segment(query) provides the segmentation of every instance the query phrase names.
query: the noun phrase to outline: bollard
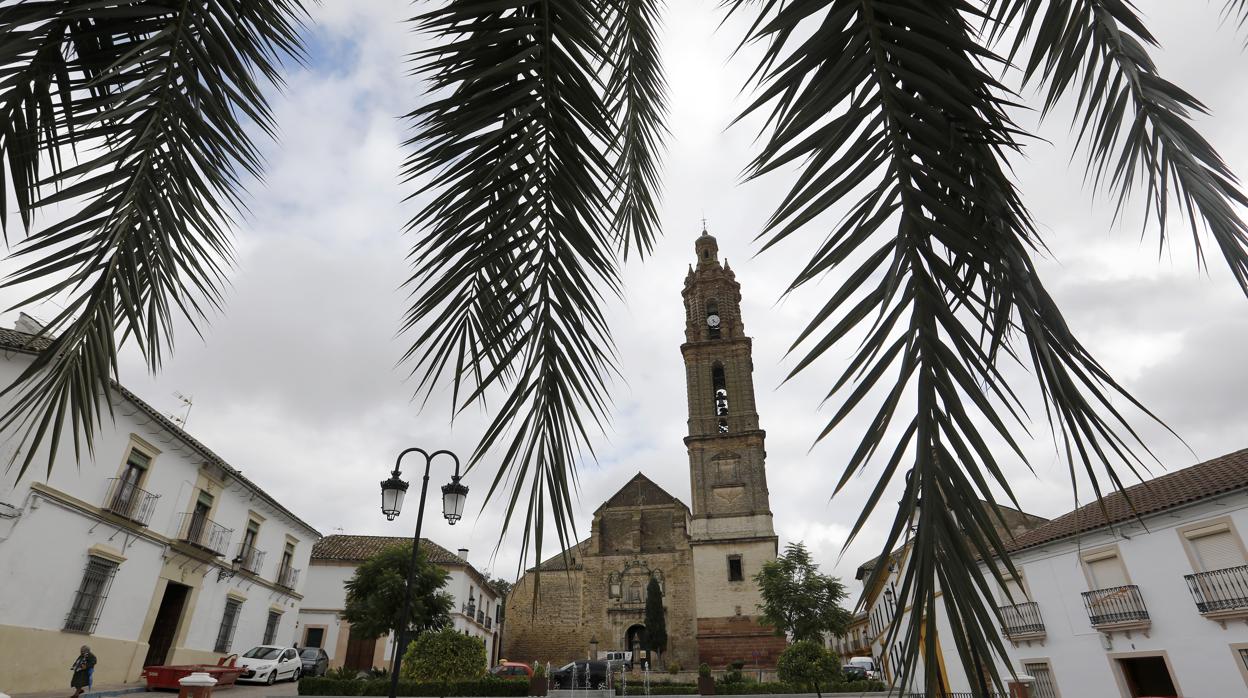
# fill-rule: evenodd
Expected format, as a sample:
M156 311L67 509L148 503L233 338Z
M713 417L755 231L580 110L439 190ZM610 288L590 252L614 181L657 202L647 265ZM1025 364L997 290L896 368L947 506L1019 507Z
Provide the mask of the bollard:
M196 672L179 680L180 689L178 694L179 698L210 698L213 688L218 682L208 674L204 672Z

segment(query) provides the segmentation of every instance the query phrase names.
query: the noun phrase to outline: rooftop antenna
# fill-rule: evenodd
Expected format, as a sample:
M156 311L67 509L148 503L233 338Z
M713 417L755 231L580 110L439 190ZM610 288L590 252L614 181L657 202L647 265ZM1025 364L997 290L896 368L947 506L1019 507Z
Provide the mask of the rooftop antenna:
M182 404L185 410L180 417L175 413L170 413L169 418L180 427L185 429L193 404L193 397L184 395L176 390L173 394Z

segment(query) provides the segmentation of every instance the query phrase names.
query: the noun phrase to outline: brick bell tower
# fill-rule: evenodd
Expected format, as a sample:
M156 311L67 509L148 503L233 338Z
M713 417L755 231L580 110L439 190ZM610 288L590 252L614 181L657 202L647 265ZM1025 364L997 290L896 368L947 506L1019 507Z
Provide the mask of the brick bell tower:
M681 347L686 369L689 418L686 444L690 460L692 516L689 528L693 555L699 661L717 668L742 659L750 666L774 666L786 642L756 620L761 597L753 578L765 562L776 559L778 540L773 527L765 470L764 430L760 429L752 378L752 339L745 335L740 309L740 287L731 268L719 261L717 240L703 229L695 244L697 264L689 270L682 293L686 312L686 341Z

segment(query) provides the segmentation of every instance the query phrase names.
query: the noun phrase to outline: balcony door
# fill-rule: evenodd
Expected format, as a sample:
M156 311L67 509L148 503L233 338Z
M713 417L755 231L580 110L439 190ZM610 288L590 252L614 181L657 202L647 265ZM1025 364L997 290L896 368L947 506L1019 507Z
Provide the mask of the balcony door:
M1085 563L1093 589L1107 589L1129 585L1125 569L1121 560L1115 552L1110 554L1085 559Z
M111 511L128 518L133 517L135 510L141 498L137 493L140 488L151 461L150 457L136 450L131 449L112 501L109 507Z
M208 492L200 491L193 510L190 524L188 530L188 541L199 544L204 544L204 537L213 503L213 497Z

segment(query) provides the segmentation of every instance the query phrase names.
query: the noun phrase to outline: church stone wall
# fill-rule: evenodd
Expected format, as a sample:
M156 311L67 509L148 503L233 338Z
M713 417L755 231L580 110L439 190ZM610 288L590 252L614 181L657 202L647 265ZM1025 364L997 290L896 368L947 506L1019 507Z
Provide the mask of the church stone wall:
M590 634L581 621L583 573L580 569L570 571L558 570L541 572L540 581L531 571L521 578L507 597L503 649L501 657L509 661L550 663L559 666L575 658L584 658L589 650ZM534 590L537 589L537 604L534 603Z

